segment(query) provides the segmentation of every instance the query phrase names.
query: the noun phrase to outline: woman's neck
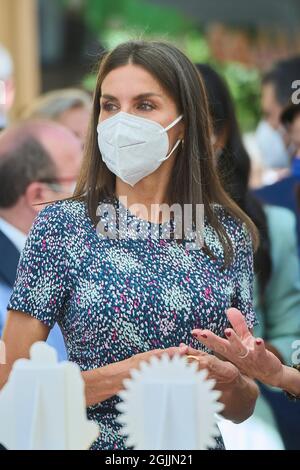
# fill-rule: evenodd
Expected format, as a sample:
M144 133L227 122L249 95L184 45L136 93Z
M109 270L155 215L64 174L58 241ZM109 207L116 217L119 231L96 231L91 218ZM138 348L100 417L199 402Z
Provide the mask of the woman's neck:
M115 192L116 196L126 208L127 208L134 214L140 218L154 222L158 222L162 221L161 218L157 212L160 205L168 203L167 198L167 184L148 177L143 180L132 187L118 178L116 180L116 187Z

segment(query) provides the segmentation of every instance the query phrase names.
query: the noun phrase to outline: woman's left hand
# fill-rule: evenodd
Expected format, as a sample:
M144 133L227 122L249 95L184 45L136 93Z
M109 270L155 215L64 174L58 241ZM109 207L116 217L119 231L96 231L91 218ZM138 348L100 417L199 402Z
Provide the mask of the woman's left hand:
M194 358L189 358L189 361L196 361L198 366L198 370L206 369L208 372L208 379L214 379L216 382L215 389L222 391L229 387L231 387L237 383L240 377L240 373L237 367L230 362L224 361L211 354L206 353L185 345L182 342L180 346L185 346L188 348L186 354L196 357Z
M212 350L237 366L241 373L246 375L251 378L258 380L266 384L277 387L281 384L283 372L283 366L280 360L270 351L266 349L263 339L254 337L248 328L245 318L240 311L235 308L231 308L227 310L226 314L233 328L226 328L225 333L227 339L219 337L209 330L193 330L192 335L208 348Z
M258 394L258 386L250 379L242 375L237 367L231 363L220 359L215 356L195 349L191 347L187 347L186 354L192 356L189 360L198 362L198 370L206 369L208 373L207 379L213 379L216 381L214 389L220 391L222 394L219 400L224 405L224 409L221 414L226 418L234 422L239 423L250 417L253 412Z

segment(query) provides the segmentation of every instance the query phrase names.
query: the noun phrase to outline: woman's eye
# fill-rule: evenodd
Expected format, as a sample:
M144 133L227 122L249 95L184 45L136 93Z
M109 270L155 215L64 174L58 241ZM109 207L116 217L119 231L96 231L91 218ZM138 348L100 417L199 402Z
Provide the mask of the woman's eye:
M153 110L154 108L154 107L151 103L147 102L144 102L142 103L138 106L140 110L141 109L145 111Z
M108 103L103 103L101 106L102 110L103 108L104 110L110 112L108 111L113 111L117 110L117 106L113 103L106 102Z

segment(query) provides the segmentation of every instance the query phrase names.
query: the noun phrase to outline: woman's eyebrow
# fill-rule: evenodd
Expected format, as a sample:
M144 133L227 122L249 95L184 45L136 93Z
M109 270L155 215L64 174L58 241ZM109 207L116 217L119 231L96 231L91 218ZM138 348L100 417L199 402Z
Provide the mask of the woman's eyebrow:
M149 93L143 93L138 95L133 98L136 100L143 99L155 96L158 97L162 98L162 95L161 95L157 93L151 92L147 92Z
M161 95L157 93L151 92L146 92L148 93L143 93L138 95L132 98L135 100L143 99L155 96L158 97L162 98L162 95ZM118 100L118 98L117 98L112 95L106 94L104 94L99 98L113 100Z
M103 98L105 99L116 100L118 99L112 95L106 94L103 95L102 96L101 94L100 99L104 99Z

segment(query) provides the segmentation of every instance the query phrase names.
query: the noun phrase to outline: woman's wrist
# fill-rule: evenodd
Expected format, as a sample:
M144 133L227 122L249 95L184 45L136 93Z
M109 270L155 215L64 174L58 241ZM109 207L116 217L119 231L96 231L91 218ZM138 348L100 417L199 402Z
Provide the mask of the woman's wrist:
M215 387L223 393L220 399L220 401L226 406L222 413L225 418L237 423L243 422L252 415L259 392L258 386L256 384L253 380L245 376L239 372L234 381L228 384L226 388L220 387Z
M287 366L283 366L283 370L280 382L278 386L278 387L292 395L300 398L300 374L299 370L295 369L292 367Z
M130 371L134 366L133 358L128 358L128 359L92 370L88 371L82 372L82 376L85 383L85 388L86 402L87 406L92 406L108 399L120 392L123 388L123 381L130 376Z
M259 394L259 389L257 385L254 380L245 375L241 373L240 372L237 378L236 377L235 385L236 389L243 392L247 393L250 399L256 400Z

